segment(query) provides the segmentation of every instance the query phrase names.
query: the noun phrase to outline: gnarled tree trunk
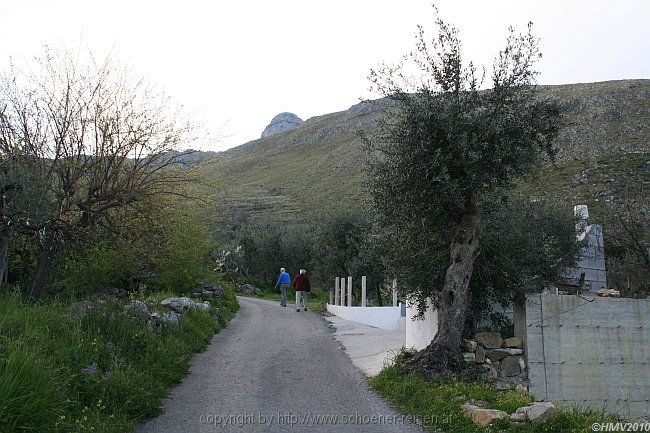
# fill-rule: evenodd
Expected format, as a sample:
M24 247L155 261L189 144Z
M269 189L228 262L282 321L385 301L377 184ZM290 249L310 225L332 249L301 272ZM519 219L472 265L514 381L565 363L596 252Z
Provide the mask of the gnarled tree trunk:
M416 369L434 376L448 371L450 363L458 359L462 334L469 298L469 286L475 261L480 252L480 243L482 231L481 216L474 197L470 195L465 202L462 218L451 243L451 261L447 271L438 310L439 326L437 335L431 343L405 364L407 370Z

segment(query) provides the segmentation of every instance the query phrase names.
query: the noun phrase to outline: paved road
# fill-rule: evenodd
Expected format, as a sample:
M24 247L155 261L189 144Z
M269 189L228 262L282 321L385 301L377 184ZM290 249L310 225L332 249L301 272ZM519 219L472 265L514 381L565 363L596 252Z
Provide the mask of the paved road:
M337 343L322 317L312 312L296 312L294 308L282 308L276 302L247 298L239 298L241 309L227 328L216 335L208 349L193 359L190 375L175 389L164 403L165 413L138 427L136 431L140 433L265 432L421 432L369 390L364 376L356 369Z

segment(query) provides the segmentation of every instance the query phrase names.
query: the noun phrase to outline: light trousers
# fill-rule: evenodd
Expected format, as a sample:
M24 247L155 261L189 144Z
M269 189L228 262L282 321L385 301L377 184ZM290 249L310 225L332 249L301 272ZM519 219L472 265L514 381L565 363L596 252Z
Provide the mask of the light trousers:
M309 292L296 291L296 309L298 310L300 309L300 305L301 299L302 298L304 304L304 308L307 309L307 293Z

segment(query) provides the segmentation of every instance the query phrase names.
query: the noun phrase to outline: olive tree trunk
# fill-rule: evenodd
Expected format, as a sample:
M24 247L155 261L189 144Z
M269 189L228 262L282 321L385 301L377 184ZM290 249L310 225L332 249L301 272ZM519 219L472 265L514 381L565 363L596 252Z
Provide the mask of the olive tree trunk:
M470 196L466 199L462 217L450 246L451 260L447 270L438 310L439 325L436 337L428 346L405 364L406 369L415 368L422 371L434 374L443 373L449 370L450 363L458 359L462 334L469 300L469 286L475 261L481 250L480 242L482 231L481 216L474 197Z

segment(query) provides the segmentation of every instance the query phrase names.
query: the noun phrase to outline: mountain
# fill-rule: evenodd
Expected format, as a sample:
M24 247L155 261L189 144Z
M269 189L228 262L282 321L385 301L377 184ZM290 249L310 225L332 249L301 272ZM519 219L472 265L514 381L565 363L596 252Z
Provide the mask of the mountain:
M260 138L219 154L219 162L208 167L208 176L224 187L216 210L222 219L238 218L284 222L308 221L349 208L364 209L365 194L363 190L365 155L358 131L373 132L382 116L382 110L390 109L390 101L382 99L354 105L347 110L312 118L290 129ZM567 203L582 203L598 207L608 201L617 200L630 183L650 185L650 80L625 80L618 81L550 86L540 86L541 95L560 99L567 104L566 122L555 144L558 150L556 165L546 164L539 167L518 186L531 196L551 193L566 198ZM597 219L598 212L589 212Z

